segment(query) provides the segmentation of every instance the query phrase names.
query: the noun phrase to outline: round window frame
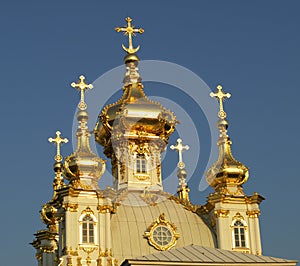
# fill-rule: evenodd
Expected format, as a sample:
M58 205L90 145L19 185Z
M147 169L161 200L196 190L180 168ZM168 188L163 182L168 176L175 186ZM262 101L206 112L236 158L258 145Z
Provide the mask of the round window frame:
M167 250L175 246L178 238L179 238L179 234L176 231L176 226L173 224L169 222L164 219L164 214L162 214L155 222L150 225L148 229L145 233L145 237L149 238L148 239L149 244L151 245L158 250L163 251ZM165 228L170 232L171 238L168 242L167 244L163 245L159 243L155 240L155 236L154 235L156 230L160 227Z

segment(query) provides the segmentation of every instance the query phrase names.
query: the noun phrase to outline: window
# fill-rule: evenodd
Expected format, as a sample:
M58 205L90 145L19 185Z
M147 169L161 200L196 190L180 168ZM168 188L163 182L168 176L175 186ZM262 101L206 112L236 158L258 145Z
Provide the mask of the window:
M94 243L94 222L91 216L85 216L82 220L82 242L83 244L88 243Z
M146 159L144 155L138 155L136 159L136 173L145 174L147 173L147 163Z
M168 246L171 242L173 238L173 234L171 230L167 227L163 225L158 225L153 231L153 239L156 244L163 247Z
M246 239L245 228L244 224L240 221L236 221L233 226L234 241L235 245L236 248L240 248L238 247L245 248L246 246Z

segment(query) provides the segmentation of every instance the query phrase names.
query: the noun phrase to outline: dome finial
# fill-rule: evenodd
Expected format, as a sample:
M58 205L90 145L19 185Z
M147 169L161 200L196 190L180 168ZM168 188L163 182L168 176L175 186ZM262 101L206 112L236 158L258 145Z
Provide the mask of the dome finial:
M53 194L51 202L57 198L57 195L56 190L64 186L65 185L63 181L62 174L62 156L60 153L61 144L69 142L67 138L61 138L61 133L62 132L58 131L56 133L56 138L51 138L51 137L47 140L51 143L53 143L56 145L57 151L56 149L56 154L54 158L56 162L54 163L53 168L56 174L53 183Z
M183 146L182 141L179 137L179 139L177 139L177 144L176 146L172 145L169 147L173 150L176 150L178 153L179 157L179 161L177 165L178 169L177 174L178 179L179 177L179 183L177 191L179 198L186 203L190 202L189 201L189 192L190 190L187 185L186 180L187 173L185 169L185 165L183 161L182 155L183 151L188 150L189 150L189 146L188 145L184 145Z
M172 145L169 147L173 150L176 150L178 153L179 157L179 161L177 165L178 168L181 169L185 168L185 164L184 164L182 155L183 151L188 150L189 150L189 146L187 145L184 146L182 143L182 141L179 137L177 140L177 144L176 146Z
M81 95L79 105L78 103L78 108L81 110L86 110L87 108L87 104L85 103L85 99L84 94L87 89L92 89L93 87L93 85L92 84L88 84L85 82L85 78L82 74L79 78L79 79L78 83L72 82L71 85L73 88L77 88L80 92Z
M76 188L89 189L93 189L98 190L98 179L101 177L105 170L105 162L92 151L90 147L90 138L91 134L87 124L89 116L88 112L86 110L88 105L85 103L84 94L87 89L92 89L94 85L85 83L85 77L81 75L77 84L73 82L71 85L74 88L78 88L81 94L80 101L78 105L79 110L77 113L77 119L79 123L78 128L76 133L77 143L76 151L64 159L64 177L71 182L68 184Z
M51 138L51 137L47 140L51 143L55 142L53 143L55 144L57 149L56 154L54 158L56 162L60 162L62 161L62 157L60 153L60 149L62 144L68 142L68 139L66 138L61 138L61 133L60 131L56 131L56 138Z
M142 28L135 29L133 25L131 25L131 23L132 19L129 17L126 18L127 24L127 26L121 27L117 27L114 29L118 32L123 32L125 33L123 34L128 36L129 47L128 48L126 47L122 44L122 48L129 54L133 54L139 50L140 46L139 44L135 49L133 46L132 40L132 36L135 36L135 33L140 33L141 35L144 31L144 29Z
M219 90L215 93L211 92L209 96L217 98L220 104L220 109L218 115L219 119L217 124L220 134L218 141L219 151L219 155L217 160L214 164L208 171L206 174L206 179L209 185L215 188L215 191L222 193L233 195L243 195L242 185L247 181L249 174L248 168L243 164L235 159L232 154L231 149L231 145L232 143L227 133L228 126L228 122L226 119L226 114L223 108L223 99L231 97L231 94L222 92L222 86L218 84L217 88Z
M218 117L221 119L225 119L226 117L226 113L223 108L223 102L225 98L230 98L231 96L231 94L229 93L224 93L222 90L222 86L220 85L218 85L217 88L218 91L215 93L211 92L210 95L212 97L214 97L218 99L220 105L220 109L218 113Z

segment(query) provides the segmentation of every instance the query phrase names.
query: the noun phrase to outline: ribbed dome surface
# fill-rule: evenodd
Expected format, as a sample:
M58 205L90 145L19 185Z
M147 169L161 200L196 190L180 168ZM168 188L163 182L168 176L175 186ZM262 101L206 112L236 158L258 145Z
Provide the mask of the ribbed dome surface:
M149 254L156 253L158 250L153 247L149 244L147 239L144 235L148 227L163 213L165 214L165 219L172 223L177 227L176 231L180 235L174 248L186 246L191 244L208 247L215 247L215 237L210 228L206 225L201 217L189 210L188 210L182 205L160 194L157 205L151 206L144 201L141 195L144 194L137 192L131 192L125 196L125 197L120 203L115 214L112 214L111 222L112 242L112 250L113 254L120 262L127 258L132 258Z

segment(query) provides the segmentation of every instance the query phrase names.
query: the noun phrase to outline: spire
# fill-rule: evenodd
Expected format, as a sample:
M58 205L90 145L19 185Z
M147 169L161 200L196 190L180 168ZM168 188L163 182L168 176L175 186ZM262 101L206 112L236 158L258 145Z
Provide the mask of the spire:
M169 110L163 107L160 103L150 100L145 94L143 87L142 80L138 72L139 57L134 53L138 51L139 47L134 48L132 42L132 37L136 32L141 33L145 31L142 28L136 29L131 24L131 18L126 18L127 26L122 28L117 27L116 32L123 32L129 37L129 46L127 49L123 44L123 48L127 53L124 59L126 67L122 97L114 103L106 105L102 110L94 129L95 139L100 145L104 147L104 154L111 159L112 171L114 178L114 186L116 190L126 189L143 190L147 187L157 190L162 190L161 165L161 153L165 150L169 137L174 131L177 123L176 116Z
M182 141L179 137L179 139L177 139L177 144L176 146L172 145L169 147L173 150L175 150L178 152L179 160L177 166L178 168L177 175L179 179L179 183L177 191L179 198L185 202L189 202L189 192L190 190L187 185L186 180L187 173L185 169L185 165L183 161L183 157L182 155L183 151L188 150L189 150L189 146L188 145L184 145L183 146Z
M51 200L45 204L43 206L40 212L40 217L43 223L47 225L47 227L51 233L57 233L58 228L57 227L58 218L56 214L57 213L57 209L52 205L56 205L54 203L57 198L57 193L56 191L64 186L65 186L65 184L62 177L62 159L63 159L60 152L61 145L68 142L68 138L63 138L61 137L61 133L62 132L58 131L56 133L56 137L54 138L49 137L48 142L53 143L56 145L56 154L54 158L55 160L55 164L54 162L53 168L56 174L54 179L53 182L53 195Z
M54 138L48 138L48 140L50 143L54 143L56 146L56 154L54 158L55 162L56 161L53 166L54 172L55 170L56 175L53 182L53 188L54 192L53 195L52 200L56 199L57 195L56 194L56 190L64 186L65 185L63 181L62 174L62 166L63 168L62 161L63 158L60 152L61 146L64 143L68 143L68 139L67 138L63 138L61 137L61 133L60 131L56 131L56 137Z
M79 123L78 128L76 134L77 142L77 146L76 151L65 159L64 167L65 173L65 177L69 180L71 185L77 188L97 190L98 189L98 179L101 177L105 170L105 162L94 153L92 151L90 147L90 138L91 134L88 128L87 124L88 118L87 105L84 99L84 94L87 89L91 89L93 88L92 84L87 84L85 81L85 77L81 75L77 84L73 82L71 85L74 88L78 88L81 94L80 101L78 105L77 119Z
M214 164L208 171L206 175L207 182L217 191L227 194L236 195L243 194L242 185L247 181L249 173L248 172L248 168L243 164L235 159L232 154L231 150L231 146L232 142L227 134L228 125L228 121L226 119L226 113L223 107L223 102L225 98L229 98L231 94L222 92L222 86L218 84L217 88L218 92L209 94L211 97L215 97L219 101L220 107L218 114L219 119L217 124L220 134L218 141L219 151L219 155L218 159Z

